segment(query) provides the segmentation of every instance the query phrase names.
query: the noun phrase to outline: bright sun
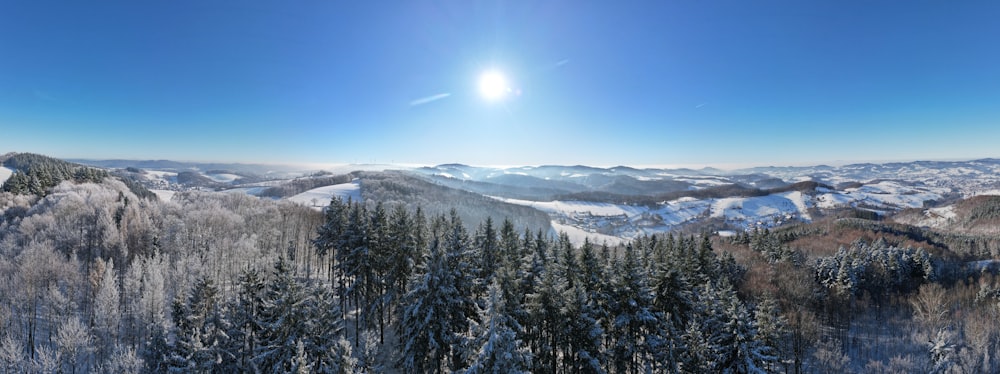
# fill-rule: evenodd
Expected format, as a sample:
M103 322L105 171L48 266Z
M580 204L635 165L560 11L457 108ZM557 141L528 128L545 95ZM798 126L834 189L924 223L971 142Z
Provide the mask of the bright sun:
M479 90L481 95L488 100L498 100L502 98L511 91L511 90L505 77L499 71L488 71L479 76Z

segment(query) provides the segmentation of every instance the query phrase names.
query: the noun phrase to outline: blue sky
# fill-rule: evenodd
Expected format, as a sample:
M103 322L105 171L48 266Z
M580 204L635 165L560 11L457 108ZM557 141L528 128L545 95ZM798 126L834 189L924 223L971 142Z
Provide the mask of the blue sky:
M956 159L1000 156L1000 1L434 1L380 2L316 1L128 1L0 1L0 152L27 151L69 158L110 158L289 163L463 163L485 165L580 164L605 165L777 165L864 160ZM489 69L503 72L512 92L501 100L487 100L478 93L478 77Z

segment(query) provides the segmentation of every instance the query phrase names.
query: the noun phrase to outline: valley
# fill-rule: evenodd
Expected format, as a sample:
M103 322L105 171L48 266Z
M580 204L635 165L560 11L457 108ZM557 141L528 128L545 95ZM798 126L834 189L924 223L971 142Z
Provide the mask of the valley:
M381 165L346 165L332 172L263 165L172 165L135 162L143 169L124 162L90 162L96 166L115 166L138 171L132 176L164 199L179 191L193 190L226 192L289 200L318 209L324 208L332 197L357 200L365 198L365 178L380 173L391 172L426 181L436 189L455 189L484 196L503 204L519 205L542 212L549 217L550 236L564 231L577 246L587 238L594 242L621 243L647 235L677 231L748 231L758 228L774 228L793 223L807 223L816 218L851 211L864 211L884 218L904 210L925 212L929 219L913 223L932 227L937 220L947 220L951 204L963 198L1000 192L1000 161L992 159L966 161L920 161L901 163L800 167L759 167L735 170L705 169L642 169L627 167L548 166L497 168L453 164L424 167ZM286 188L286 193L274 193L276 188ZM412 183L413 179L401 179L402 184Z

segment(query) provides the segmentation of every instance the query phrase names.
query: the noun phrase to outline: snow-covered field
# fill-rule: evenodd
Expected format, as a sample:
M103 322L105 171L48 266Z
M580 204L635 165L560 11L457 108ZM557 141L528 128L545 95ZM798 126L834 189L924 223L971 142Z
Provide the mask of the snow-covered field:
M634 215L642 213L645 209L644 208L605 203L578 201L559 201L539 202L527 200L511 199L491 196L491 197L508 203L532 207L547 213L571 214L576 213L589 213L595 216L605 216Z
M0 167L0 184L4 183L7 179L9 179L13 173L13 170L10 169L6 167Z
M145 175L147 179L154 180L170 180L178 175L176 172L156 170L145 170Z
M532 207L549 214L553 230L566 232L574 243L580 244L586 236L595 242L632 239L642 235L669 231L678 226L706 217L721 219L737 228L748 229L757 226L771 226L793 221L812 221L809 211L813 207L827 209L861 206L887 210L922 207L925 201L941 199L948 189L935 187L910 187L890 180L841 191L820 188L815 194L793 191L753 197L736 197L701 200L689 197L661 203L653 207L579 201L534 201L492 197L505 202ZM955 215L947 208L929 209L929 213L946 220Z
M361 198L360 181L356 179L352 182L316 188L290 197L289 196L288 200L305 205L317 210L321 210L329 205L331 200L335 195L345 200L349 198L358 202Z
M242 177L234 174L224 173L220 174L205 174L205 176L214 181L220 183L230 183Z
M172 198L176 193L176 191L169 190L151 189L149 190L154 193L161 201L170 201Z
M786 193L756 197L746 197L726 198L715 200L712 204L711 216L715 218L723 218L728 221L743 221L752 223L768 218L789 219L797 215L809 221L808 205L800 191Z
M948 188L932 187L912 187L904 186L897 182L889 181L883 181L875 184L865 185L858 188L850 188L843 191L832 191L819 195L817 199L817 205L821 208L832 208L854 206L861 204L889 209L917 208L922 207L925 201L941 199L943 195L948 192Z
M553 229L557 232L562 233L562 232L566 233L572 243L576 246L582 245L586 239L589 239L591 243L598 245L604 244L615 245L623 243L624 239L619 237L592 232L587 231L578 227L558 223L554 221L551 224Z

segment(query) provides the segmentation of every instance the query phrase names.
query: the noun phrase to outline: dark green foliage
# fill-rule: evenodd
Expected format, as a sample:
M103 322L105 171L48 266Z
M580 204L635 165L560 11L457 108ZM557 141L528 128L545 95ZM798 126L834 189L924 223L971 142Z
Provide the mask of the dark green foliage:
M831 290L846 295L856 296L865 291L874 296L882 295L892 292L909 292L924 282L936 279L935 265L928 253L922 249L900 248L888 246L884 241L877 241L870 244L859 240L849 249L840 248L834 256L817 259L815 265L817 281Z
M979 199L977 204L972 208L966 219L969 222L975 222L981 220L991 220L1000 218L1000 196L990 196Z
M18 153L10 156L3 162L3 166L14 169L15 173L2 185L3 190L17 194L31 194L39 196L45 196L51 188L66 180L72 180L78 183L89 182L98 183L109 176L106 171L71 163L46 156L28 153Z
M189 187L202 187L213 188L222 186L223 185L195 171L181 171L176 176L177 183Z
M388 171L380 173L364 172L357 174L361 181L363 198L367 201L380 201L390 205L402 204L408 206L422 206L427 216L449 215L454 209L461 221L471 225L468 229L473 229L481 222L485 222L490 216L497 220L501 217L509 218L516 229L542 230L547 233L550 229L550 219L548 215L534 208L507 203L475 193L434 184L421 177L404 172Z

